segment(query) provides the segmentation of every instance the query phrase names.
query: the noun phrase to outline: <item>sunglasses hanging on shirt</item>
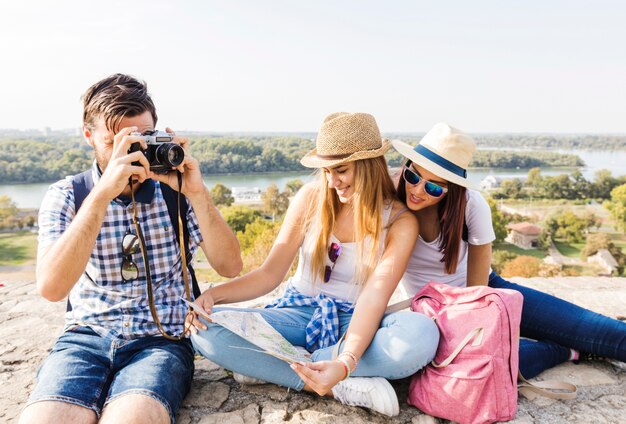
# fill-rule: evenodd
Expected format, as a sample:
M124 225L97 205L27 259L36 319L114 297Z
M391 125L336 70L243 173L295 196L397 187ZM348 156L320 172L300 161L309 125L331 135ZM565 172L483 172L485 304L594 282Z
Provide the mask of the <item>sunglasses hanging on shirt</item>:
M129 231L127 231L122 240L122 254L123 260L121 268L121 274L122 278L125 283L132 282L138 278L138 268L131 256L140 250L140 244L137 236Z
M335 266L336 262L339 257L341 253L341 245L338 243L332 242L329 248L328 255L332 265L326 265L324 275L324 283L329 282L333 270Z

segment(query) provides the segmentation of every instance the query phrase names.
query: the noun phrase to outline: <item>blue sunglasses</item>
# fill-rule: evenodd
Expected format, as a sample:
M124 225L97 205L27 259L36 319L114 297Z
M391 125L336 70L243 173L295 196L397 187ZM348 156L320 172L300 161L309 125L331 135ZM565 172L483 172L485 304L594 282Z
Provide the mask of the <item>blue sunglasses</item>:
M415 172L408 167L404 165L402 174L405 181L410 184L415 186L419 184L422 180L425 182L424 186L424 190L430 197L439 198L449 190L434 183L424 179Z

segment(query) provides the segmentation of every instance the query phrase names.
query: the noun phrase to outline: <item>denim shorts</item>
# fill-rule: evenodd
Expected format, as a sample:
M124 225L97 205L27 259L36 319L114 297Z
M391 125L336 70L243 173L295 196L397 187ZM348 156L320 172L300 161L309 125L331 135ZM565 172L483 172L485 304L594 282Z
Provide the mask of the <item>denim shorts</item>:
M130 340L102 337L88 327L78 327L64 333L56 342L50 354L39 369L37 376L37 384L29 399L28 404L43 401L61 401L81 406L93 410L99 417L103 408L118 397L128 394L139 394L148 396L157 400L165 407L174 423L174 417L190 388L194 370L194 354L189 338L178 342L168 340L160 336L151 336Z

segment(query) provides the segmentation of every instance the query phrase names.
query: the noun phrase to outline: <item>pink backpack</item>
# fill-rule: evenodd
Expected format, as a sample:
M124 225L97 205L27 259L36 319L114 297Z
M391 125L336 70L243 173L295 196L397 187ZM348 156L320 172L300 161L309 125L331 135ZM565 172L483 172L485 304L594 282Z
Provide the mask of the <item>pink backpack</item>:
M412 301L411 309L434 319L440 330L440 343L433 363L414 375L410 384L408 402L428 414L465 424L488 423L513 419L517 409L517 391L519 336L523 296L517 291L480 286L461 288L431 282L416 294Z

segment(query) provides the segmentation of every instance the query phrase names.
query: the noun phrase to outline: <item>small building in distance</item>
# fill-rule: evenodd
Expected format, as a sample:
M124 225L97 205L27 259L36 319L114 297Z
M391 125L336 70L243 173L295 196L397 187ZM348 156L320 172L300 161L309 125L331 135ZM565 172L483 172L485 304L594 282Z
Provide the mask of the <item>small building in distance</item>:
M489 175L482 180L479 185L480 189L485 191L492 190L493 190L500 187L502 181L502 177L498 177L493 175Z
M603 272L602 273L606 275L613 275L617 273L618 267L618 263L612 255L607 249L600 249L596 254L591 256L587 258L587 262L595 264L601 267Z
M484 191L488 191L497 189L501 187L503 181L508 180L516 179L520 180L524 185L528 177L524 176L506 177L492 175L488 175L488 176L482 179L479 185L479 188Z
M542 231L540 227L528 222L522 222L518 223L510 224L507 227L509 232L505 240L506 241L523 249L528 249L537 248L539 245L539 237Z
M232 187L231 190L233 198L236 203L257 203L262 201L261 196L262 192L260 188L256 187Z

